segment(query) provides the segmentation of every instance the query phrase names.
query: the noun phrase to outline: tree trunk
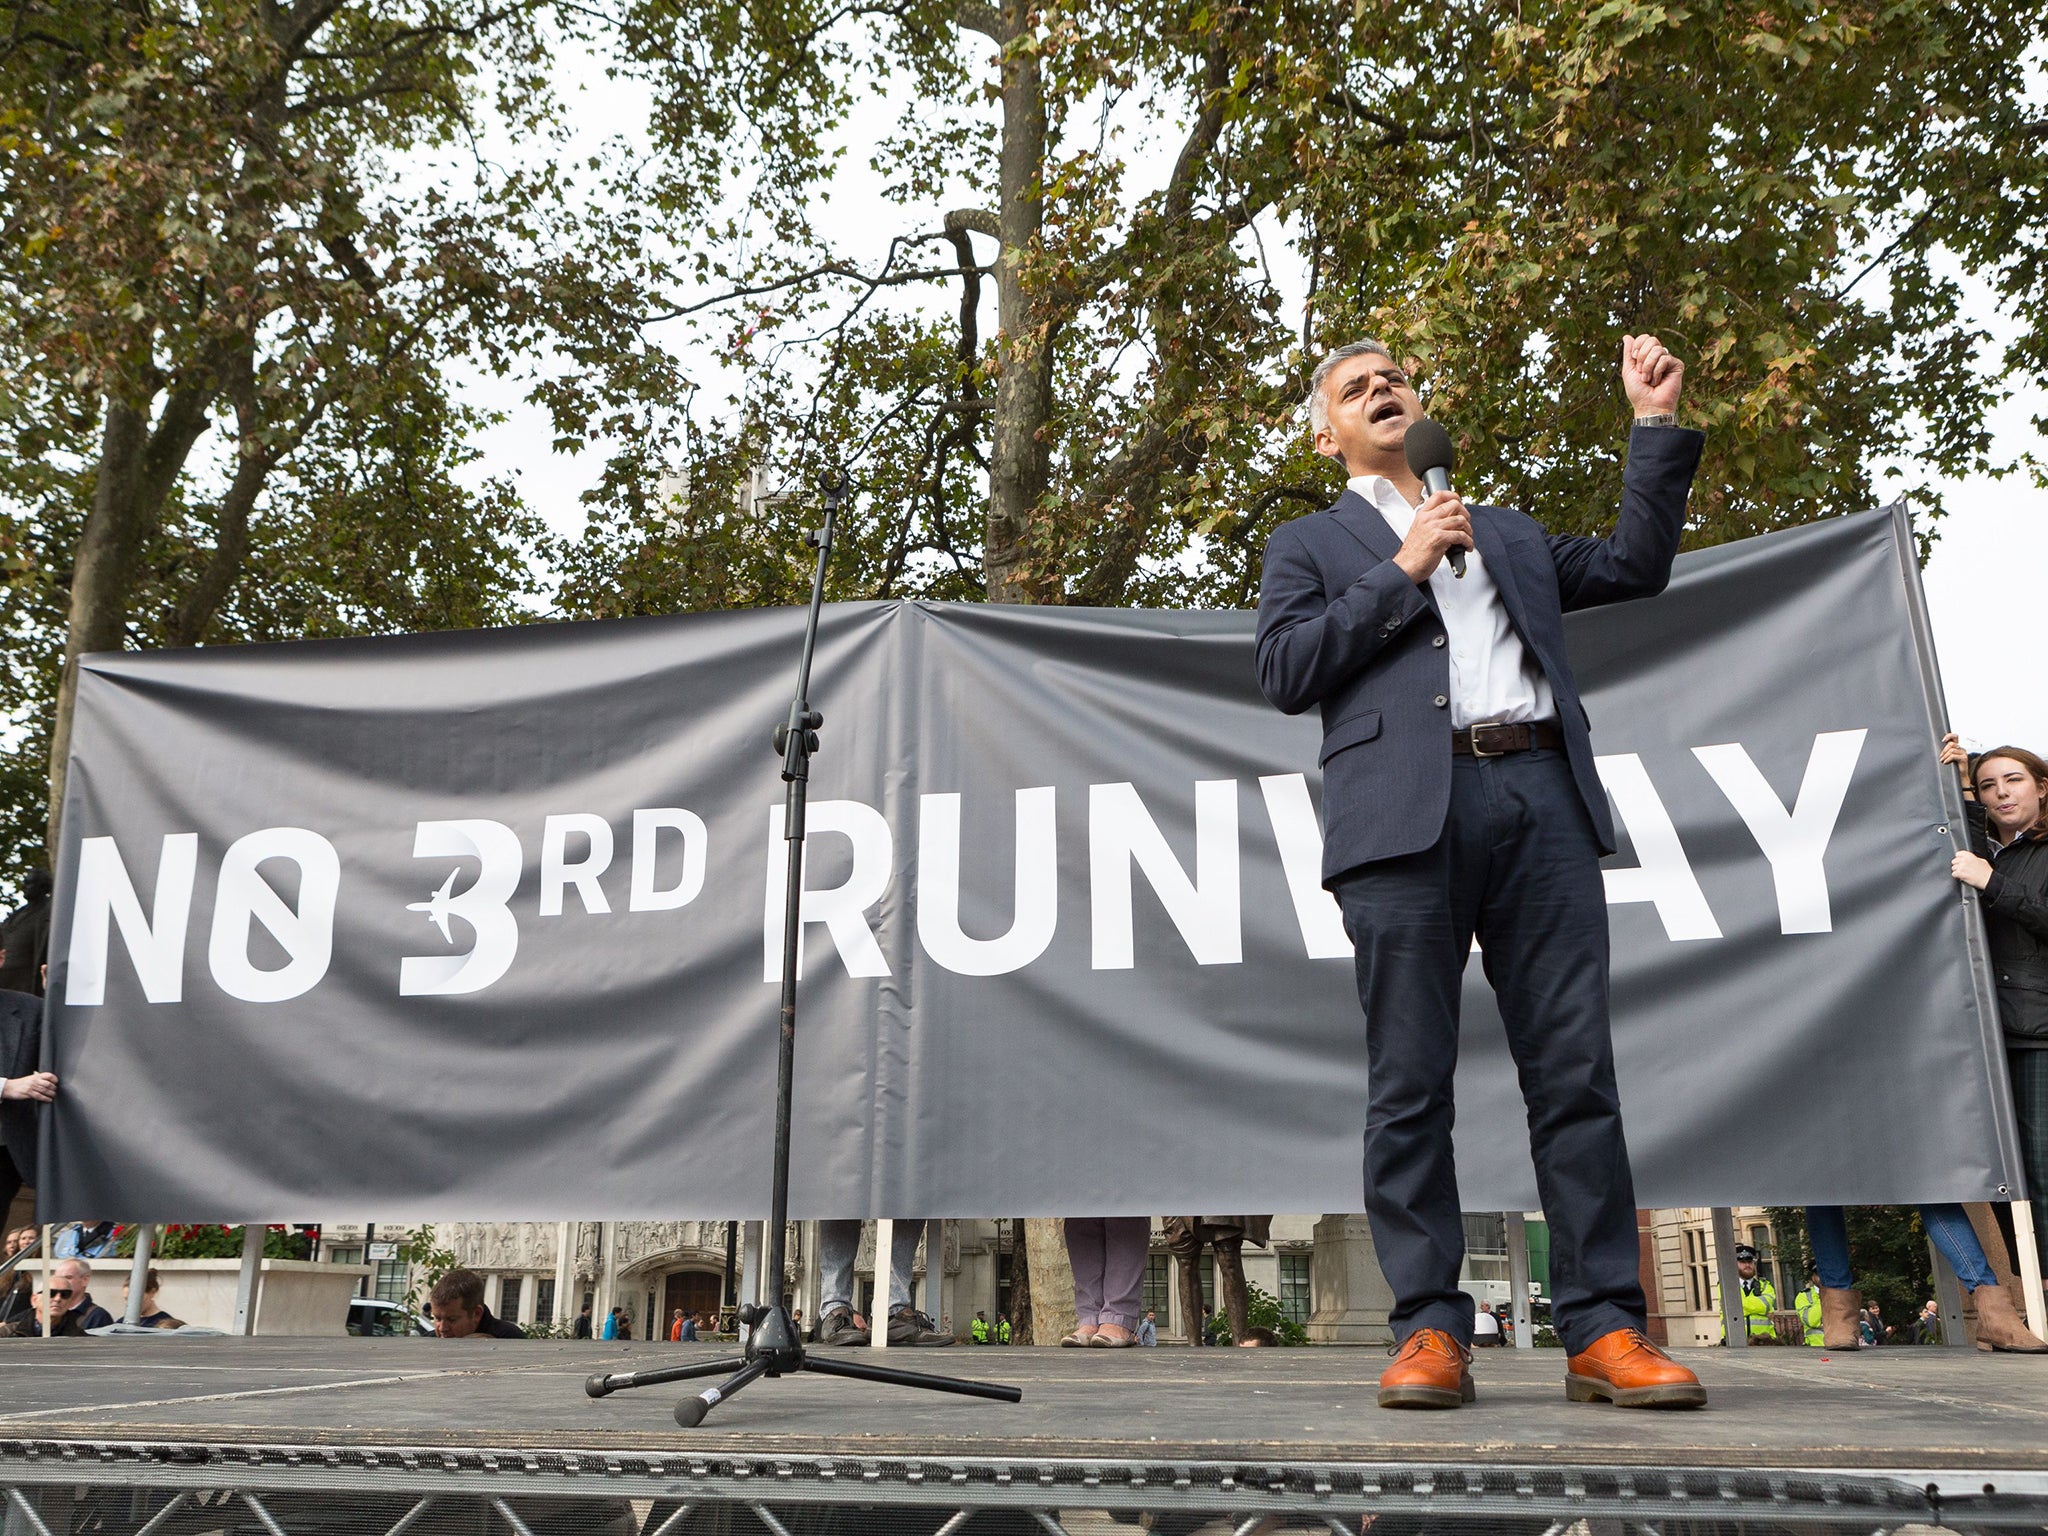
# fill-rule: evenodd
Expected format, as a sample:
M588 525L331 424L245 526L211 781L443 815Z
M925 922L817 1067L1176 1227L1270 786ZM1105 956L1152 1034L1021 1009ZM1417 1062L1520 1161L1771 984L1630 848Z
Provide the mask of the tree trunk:
M64 665L52 729L46 850L54 869L80 656L121 648L127 636L128 603L136 560L193 445L206 428L208 395L191 387L172 391L153 431L145 407L111 397L106 400L101 452L92 499L78 548L71 587Z
M108 401L103 427L101 455L92 501L78 549L71 586L65 656L52 735L46 848L54 867L77 677L77 659L84 654L119 648L125 634L125 600L133 562L141 541L135 518L149 427L144 413L127 404Z
M1030 567L1030 536L1034 513L1049 483L1050 454L1045 434L1052 408L1052 345L1044 317L1035 314L1023 268L1040 243L1043 221L1042 175L1049 133L1039 57L1032 47L1033 11L1024 0L1003 0L995 37L1003 51L1001 67L1002 132L999 159L997 296L1000 332L990 467L990 505L984 551L985 594L992 603L1030 603L1046 596L1043 581ZM1052 1344L1074 1327L1073 1288L1061 1224L1057 1219L1027 1218L1019 1222L1012 1258L1013 1332L1019 1343Z
M1024 1223L1027 1260L1032 1276L1032 1333L1029 1342L1039 1345L1052 1345L1075 1328L1077 1321L1071 1268L1067 1256L1062 1218L1027 1218Z
M1027 1248L1025 1240L1025 1218L1010 1218L1011 1285L1010 1310L1014 1343L1021 1346L1032 1343L1031 1331L1033 1306Z
M1023 269L1039 245L1043 220L1042 174L1047 140L1046 108L1038 55L1028 44L1033 27L1032 12L1024 0L1005 0L1002 9L1002 131L999 166L997 291L1001 337L992 436L990 502L984 560L987 598L996 602L1033 602L1044 594L1030 567L1029 537L1034 512L1049 483L1049 451L1044 432L1051 415L1052 347L1043 317L1035 315Z

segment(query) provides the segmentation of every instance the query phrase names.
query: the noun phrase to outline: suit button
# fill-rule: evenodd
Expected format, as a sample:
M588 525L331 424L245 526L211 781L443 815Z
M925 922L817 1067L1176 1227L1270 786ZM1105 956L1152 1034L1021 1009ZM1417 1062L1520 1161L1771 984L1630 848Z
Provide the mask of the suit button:
M1432 647L1441 648L1446 645L1446 637L1442 635L1433 636Z
M1433 703L1436 707L1441 708L1447 707L1449 701L1445 695L1440 694L1434 697Z

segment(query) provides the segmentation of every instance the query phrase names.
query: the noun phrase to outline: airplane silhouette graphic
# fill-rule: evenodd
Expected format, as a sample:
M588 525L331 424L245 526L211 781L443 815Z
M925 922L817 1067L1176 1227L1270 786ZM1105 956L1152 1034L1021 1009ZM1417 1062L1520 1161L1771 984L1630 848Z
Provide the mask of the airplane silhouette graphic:
M449 920L454 903L451 899L451 893L459 871L451 870L443 884L428 901L407 904L406 910L425 913L431 922L437 925L445 941L452 942Z

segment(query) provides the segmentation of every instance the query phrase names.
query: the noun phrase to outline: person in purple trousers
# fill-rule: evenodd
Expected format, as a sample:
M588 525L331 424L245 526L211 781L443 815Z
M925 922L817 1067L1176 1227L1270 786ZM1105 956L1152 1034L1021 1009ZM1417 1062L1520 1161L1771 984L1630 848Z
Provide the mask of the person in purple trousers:
M1061 1340L1062 1347L1131 1347L1137 1343L1137 1326L1142 1313L1142 1288L1147 1265L1151 1222L1148 1217L1104 1217L1096 1218L1067 1218L1063 1227L1074 1280L1077 1328Z

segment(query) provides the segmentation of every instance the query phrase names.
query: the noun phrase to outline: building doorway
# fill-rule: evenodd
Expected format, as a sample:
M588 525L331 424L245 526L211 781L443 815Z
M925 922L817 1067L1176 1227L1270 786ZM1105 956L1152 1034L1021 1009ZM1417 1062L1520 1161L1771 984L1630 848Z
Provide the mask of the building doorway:
M714 1271L680 1271L666 1275L661 1313L660 1337L666 1338L669 1325L678 1309L690 1316L717 1315L722 1290L722 1275Z

